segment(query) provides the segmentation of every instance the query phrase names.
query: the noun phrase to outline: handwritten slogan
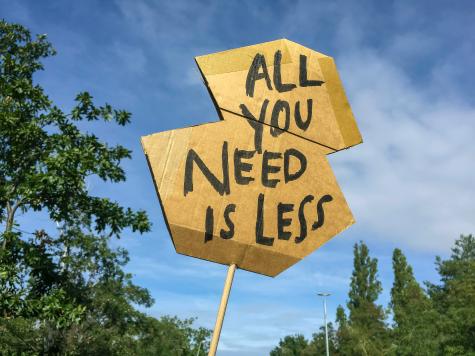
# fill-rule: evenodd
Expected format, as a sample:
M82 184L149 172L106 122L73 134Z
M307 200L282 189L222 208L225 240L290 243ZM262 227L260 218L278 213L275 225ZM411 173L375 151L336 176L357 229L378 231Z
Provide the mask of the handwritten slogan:
M277 139L281 135L294 135L287 131L292 124L303 133L310 129L314 113L314 106L318 105L313 97L303 98L291 104L283 96L277 100L263 99L259 112L252 112L244 102L238 105L252 133L254 146L252 150L239 148L230 149L232 142L223 141L221 148L221 163L219 171L213 171L192 147L187 153L183 181L183 197L189 197L194 190L194 182L200 174L212 186L214 193L223 196L230 194L235 185L246 186L259 185L262 189L254 203L258 206L254 222L247 221L243 223L255 225L255 243L272 247L276 239L298 244L302 243L308 236L310 231L314 231L325 225L325 206L333 201L332 194L324 194L320 196L305 194L297 198L297 203L293 202L296 197L289 197L291 201L281 201L275 206L266 205L266 191L280 189L282 185L297 185L307 172L309 162L307 156L296 148L288 148L283 151L275 151L265 148L262 143L264 130L268 130L271 136ZM272 77L264 54L256 53L248 70L245 84L242 88L248 98L253 98L256 94L256 83L264 83L259 87L266 91L261 95L280 93L289 93L299 87L319 87L326 84L321 80L309 78L307 67L309 63L307 55L299 55L298 82L284 81L281 68L282 53L278 49L273 56L273 73ZM242 210L248 210L249 206L239 206L231 201L221 210L222 218L216 216L216 207L208 205L202 219L204 230L203 243L212 242L217 221L221 222L219 238L226 240L235 238L235 216ZM265 235L265 227L275 223L277 227L275 236ZM276 209L276 221L269 221L267 217L268 209ZM293 235L290 226L297 224L297 233ZM294 141L304 138L293 136ZM231 166L233 174L229 175Z
M299 261L334 236L355 222L326 157L329 153L358 144L361 138L346 98L332 58L284 39L207 55L196 57L197 64L222 120L158 133L142 137L142 143L174 247L178 253L228 265L236 264L239 268L270 276L275 276Z

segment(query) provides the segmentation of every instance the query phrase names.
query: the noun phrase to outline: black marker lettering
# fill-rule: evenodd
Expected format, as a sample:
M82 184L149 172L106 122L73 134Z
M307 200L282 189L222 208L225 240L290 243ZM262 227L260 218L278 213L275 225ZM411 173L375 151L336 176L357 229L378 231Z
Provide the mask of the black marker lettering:
M307 99L307 118L304 122L302 119L300 111L300 101L295 102L295 121L297 125L301 130L306 131L308 128L312 119L312 108L313 100L311 99Z
M281 93L284 92L290 91L295 88L296 88L296 85L292 83L288 83L284 84L282 83L281 72L281 63L282 55L280 50L279 50L275 52L274 59L274 84L277 91Z
M213 238L214 221L214 217L213 210L211 206L208 206L206 211L205 226L205 237L204 241L205 243L212 240Z
M221 195L230 194L229 176L228 159L228 150L227 148L228 144L225 140L222 147L222 162L223 180L221 183L216 177L208 168L195 151L192 149L189 150L187 155L185 168L184 187L184 193L185 197L188 193L193 191L193 162L195 162L198 167L206 178L211 184L216 191Z
M262 244L268 246L272 246L274 241L274 237L268 237L264 236L264 218L263 214L264 204L264 194L260 193L258 199L257 215L256 224L256 243Z
M246 81L246 95L253 98L255 83L256 81L264 78L266 82L268 89L272 90L271 83L266 64L265 57L261 54L257 54L254 58L248 73ZM262 73L259 73L260 68L262 68Z
M296 237L295 238L295 243L301 243L306 238L307 234L307 225L305 217L304 210L305 204L312 202L314 198L315 197L311 195L307 195L300 203L298 215L300 224L300 235Z
M235 212L236 206L235 204L230 204L226 206L224 213L224 217L227 227L228 225L229 230L227 232L223 229L221 229L220 234L221 238L226 239L231 239L234 235L234 224L230 217L230 213Z
M271 121L271 126L270 133L275 137L279 136L284 130L288 130L290 123L290 111L289 102L282 100L278 100L275 104L272 112ZM285 124L283 128L279 126L279 117L282 110L285 114Z
M258 120L251 114L247 107L243 104L240 105L241 111L243 116L250 119L246 120L255 131L254 134L254 141L255 149L258 154L262 153L262 145L263 125L261 124L265 122L266 109L270 100L265 99L262 104L260 114Z
M292 219L288 218L284 218L283 215L286 213L291 212L295 209L293 204L287 204L279 203L278 206L278 239L287 240L289 240L291 236L291 232L287 231L283 231L286 226L290 226Z
M298 179L305 172L307 165L307 161L305 155L295 149L291 148L286 150L284 154L284 173L285 183ZM290 173L290 160L291 156L292 156L298 159L300 163L300 169L293 173Z
M312 230L316 230L322 226L323 226L325 218L323 207L323 204L326 203L331 202L334 198L330 195L323 195L325 196L321 197L317 204L317 219L312 226Z
M269 165L269 160L274 159L281 159L283 155L279 152L274 152L264 151L263 157L262 168L262 183L265 187L269 187L274 188L281 179L269 179L269 174L276 173L280 172L280 166L275 166Z
M236 183L243 185L248 185L251 181L255 181L253 177L242 176L242 172L250 172L252 169L252 164L242 161L242 159L249 159L253 157L256 151L250 151L240 150L236 148L234 154L234 171Z
M307 75L307 56L303 55L300 55L300 66L299 79L300 85L301 87L314 86L320 86L325 83L323 82L325 81L317 80L308 80Z

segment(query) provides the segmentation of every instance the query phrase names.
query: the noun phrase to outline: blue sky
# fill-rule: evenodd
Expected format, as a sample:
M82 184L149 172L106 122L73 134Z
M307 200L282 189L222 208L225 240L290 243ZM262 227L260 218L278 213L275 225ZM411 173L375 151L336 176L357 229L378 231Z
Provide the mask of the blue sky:
M167 314L198 318L198 324L212 329L226 272L226 267L176 254L167 232L140 144L139 136L219 119L196 68L193 57L214 52L284 37L334 57L364 139L364 144L330 156L330 163L358 223L302 261L274 279L242 271L236 273L219 349L219 355L264 355L286 334L300 333L309 336L322 325L322 306L316 291L330 291L329 314L333 320L338 304L345 304L352 267L352 245L362 239L369 245L371 254L379 260L379 275L385 289L379 301L386 306L392 281L391 264L392 249L399 246L406 253L419 281L437 281L434 265L434 255L446 256L459 233L475 233L474 135L475 131L475 77L472 72L474 54L475 4L471 1L185 1L10 1L0 0L0 16L9 21L23 23L35 33L46 33L59 54L45 61L46 70L35 77L53 100L65 110L69 109L76 93L87 89L99 103L107 102L133 112L133 123L125 128L96 125L83 125L110 143L121 143L133 150L133 159L125 163L128 181L118 185L104 185L92 179L89 183L92 194L112 196L125 205L147 210L153 222L153 231L143 236L129 235L114 243L129 248L131 259L128 269L138 284L149 288L157 303L146 312L156 316ZM44 216L20 216L22 227L28 230L47 222Z

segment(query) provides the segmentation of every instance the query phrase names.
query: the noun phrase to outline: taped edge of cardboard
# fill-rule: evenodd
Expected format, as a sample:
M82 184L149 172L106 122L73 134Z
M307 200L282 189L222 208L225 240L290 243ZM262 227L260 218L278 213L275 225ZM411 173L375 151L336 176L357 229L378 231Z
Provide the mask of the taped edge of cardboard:
M263 247L236 242L231 240L227 240L226 243L236 244L238 249L241 250L237 258L230 258L228 259L224 257L219 259L207 259L204 255L200 256L196 254L189 254L184 250L175 248L176 252L182 255L188 256L224 265L236 264L238 268L251 272L271 277L275 277L286 270L293 265L302 260L302 258L297 257L284 254L280 252L267 250ZM174 230L189 231L190 234L197 233L202 234L202 231L191 229L186 226L182 226L174 225ZM259 259L260 251L267 256L266 259ZM272 260L268 259L270 255ZM279 260L279 264L275 262Z

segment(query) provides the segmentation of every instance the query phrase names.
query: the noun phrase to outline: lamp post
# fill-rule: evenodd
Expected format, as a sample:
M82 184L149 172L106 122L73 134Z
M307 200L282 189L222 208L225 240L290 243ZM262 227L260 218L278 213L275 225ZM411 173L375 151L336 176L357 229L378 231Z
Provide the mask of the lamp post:
M332 294L328 293L319 292L318 295L319 296L323 297L324 313L325 332L325 340L326 352L326 356L329 356L329 348L328 337L327 318L326 297L331 295Z

